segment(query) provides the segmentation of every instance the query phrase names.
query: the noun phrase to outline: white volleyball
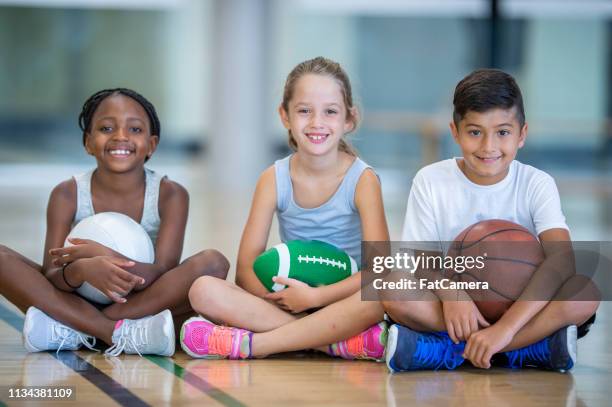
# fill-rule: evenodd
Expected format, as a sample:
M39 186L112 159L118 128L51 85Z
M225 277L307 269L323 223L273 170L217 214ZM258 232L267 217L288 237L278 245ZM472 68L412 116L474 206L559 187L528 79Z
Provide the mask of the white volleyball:
M68 238L76 238L92 240L109 248L136 262L145 263L153 263L155 259L154 248L150 238L142 226L126 215L113 212L103 212L84 219L73 228L66 239L64 246L71 246L72 244L68 242ZM100 291L88 283L84 283L77 291L82 296L92 301L103 304L108 304L113 301Z

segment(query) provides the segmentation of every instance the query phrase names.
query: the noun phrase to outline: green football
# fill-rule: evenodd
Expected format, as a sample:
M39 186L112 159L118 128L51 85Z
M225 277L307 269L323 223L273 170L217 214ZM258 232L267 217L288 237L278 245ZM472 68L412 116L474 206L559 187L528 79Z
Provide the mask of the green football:
M289 277L303 282L314 287L336 283L350 276L358 271L358 267L356 261L343 251L330 244L319 241L306 241L294 240L274 246L256 258L253 267L255 273L264 286L270 291L279 291L287 287L271 280L275 276Z

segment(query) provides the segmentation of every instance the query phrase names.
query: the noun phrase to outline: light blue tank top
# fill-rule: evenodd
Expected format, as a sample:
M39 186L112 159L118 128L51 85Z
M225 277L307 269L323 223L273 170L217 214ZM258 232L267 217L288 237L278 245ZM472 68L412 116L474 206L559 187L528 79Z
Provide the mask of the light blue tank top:
M371 167L357 157L351 165L337 190L329 200L317 208L303 208L295 204L289 166L291 155L283 159L276 161L274 165L276 178L277 209L280 237L283 242L294 240L318 240L329 243L343 250L356 260L357 264L361 265L361 248L362 234L360 217L354 202L356 186L360 177L364 170Z
M145 190L144 205L142 217L140 224L141 224L151 239L154 247L155 247L161 221L159 214L158 206L160 183L164 177L145 167ZM91 180L94 169L87 172L73 176L77 185L77 207L72 226L73 227L84 218L95 215L92 201L91 192Z

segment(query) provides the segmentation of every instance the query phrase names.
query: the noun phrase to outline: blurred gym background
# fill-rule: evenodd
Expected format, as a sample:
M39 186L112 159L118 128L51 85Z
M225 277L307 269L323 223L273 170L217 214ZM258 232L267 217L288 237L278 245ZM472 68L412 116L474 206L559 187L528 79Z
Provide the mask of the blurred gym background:
M530 136L518 159L553 174L561 192L563 207L575 240L612 240L612 1L603 0L141 0L0 0L0 242L38 261L42 258L46 201L53 185L95 164L82 148L77 118L84 100L98 89L122 86L132 88L149 98L158 109L162 125L161 145L148 165L185 185L191 191L191 209L184 256L206 247L220 248L233 263L257 176L266 167L289 152L277 111L286 75L300 61L321 55L340 61L350 75L363 118L362 125L352 140L363 159L373 165L381 176L392 239L398 239L412 177L421 166L459 154L448 132L454 86L465 75L478 67L497 67L514 74L523 91Z

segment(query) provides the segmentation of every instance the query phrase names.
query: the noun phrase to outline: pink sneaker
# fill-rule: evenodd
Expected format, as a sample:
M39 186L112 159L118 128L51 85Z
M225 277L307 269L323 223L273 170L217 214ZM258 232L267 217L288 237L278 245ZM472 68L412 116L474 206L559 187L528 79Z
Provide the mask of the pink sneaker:
M246 359L251 357L250 349L251 345L251 340L253 333L243 329L215 325L204 318L200 317L194 317L189 319L182 325L180 335L180 341L182 349L189 355L194 358L217 359Z
M328 354L350 360L357 359L381 361L384 359L385 347L387 342L388 324L386 321L382 321L359 334L348 339L329 345Z

